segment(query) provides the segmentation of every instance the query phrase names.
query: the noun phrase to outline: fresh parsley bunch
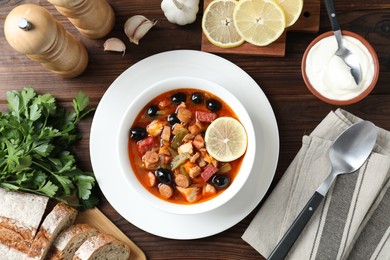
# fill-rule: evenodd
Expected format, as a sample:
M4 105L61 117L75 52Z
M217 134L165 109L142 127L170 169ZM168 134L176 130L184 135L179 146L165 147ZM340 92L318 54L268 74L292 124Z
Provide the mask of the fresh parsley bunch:
M73 101L74 112L70 112L63 108L57 107L55 98L51 94L37 95L33 88L26 88L21 91L10 91L6 93L9 113L0 113L0 187L10 190L18 190L30 192L46 196L83 208L91 208L99 202L92 192L96 181L93 173L81 171L77 166L75 158L69 150L72 144L76 142L80 137L77 131L77 123L94 109L87 109L89 99L82 92L78 93Z

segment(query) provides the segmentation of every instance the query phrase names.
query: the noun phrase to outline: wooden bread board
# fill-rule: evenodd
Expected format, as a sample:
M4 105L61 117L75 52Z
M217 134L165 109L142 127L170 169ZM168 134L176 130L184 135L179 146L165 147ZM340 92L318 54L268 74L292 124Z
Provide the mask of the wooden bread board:
M76 219L76 223L83 223L88 224L94 227L103 233L109 234L115 237L123 242L129 246L131 251L130 256L130 260L146 260L146 257L143 251L132 241L117 227L97 208L92 208L94 209L89 209L78 213L78 215Z
M320 0L304 0L304 4L303 9L299 18L296 23L292 26L286 29L286 30L279 39L267 46L261 47L250 44L246 42L240 46L232 48L221 48L216 46L209 42L206 36L202 32L201 50L206 52L221 53L227 53L238 54L251 55L268 56L281 57L285 56L286 42L286 35L289 31L293 32L314 33L319 32L320 10ZM204 0L204 9L213 1L211 0Z

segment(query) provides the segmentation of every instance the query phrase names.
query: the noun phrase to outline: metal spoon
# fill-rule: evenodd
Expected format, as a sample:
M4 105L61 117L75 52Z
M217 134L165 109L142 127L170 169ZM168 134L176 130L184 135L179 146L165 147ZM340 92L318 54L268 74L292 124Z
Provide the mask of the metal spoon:
M315 192L309 201L295 220L278 244L268 258L268 260L279 260L284 259L304 228L327 193L334 180L338 175L346 173L352 173L359 169L367 159L371 152L376 142L377 132L375 125L368 121L363 121L353 125L340 134L329 149L329 158L331 166L331 173Z
M335 54L343 60L347 66L351 68L351 73L357 85L361 82L362 74L359 60L357 58L350 50L343 46L341 29L336 15L333 0L325 0L326 7L331 23L332 27L338 46L338 48Z

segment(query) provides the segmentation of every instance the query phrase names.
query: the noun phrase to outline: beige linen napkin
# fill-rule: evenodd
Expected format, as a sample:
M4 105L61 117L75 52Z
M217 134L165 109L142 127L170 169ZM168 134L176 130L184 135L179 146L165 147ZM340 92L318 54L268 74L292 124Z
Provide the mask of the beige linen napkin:
M363 166L356 173L338 176L333 184L328 194L318 208L294 245L286 259L349 259L390 259L390 196L389 183L390 155L390 132L378 128L378 138L373 152ZM318 187L330 172L330 164L328 158L328 150L333 140L344 130L361 119L343 110L339 109L329 113L309 136L304 136L302 140L302 147L279 182L244 233L242 238L265 257L269 255Z

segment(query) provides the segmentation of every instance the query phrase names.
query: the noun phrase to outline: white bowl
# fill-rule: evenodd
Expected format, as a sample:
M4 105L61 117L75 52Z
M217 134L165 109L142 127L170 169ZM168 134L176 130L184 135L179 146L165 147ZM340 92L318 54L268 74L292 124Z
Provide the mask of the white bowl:
M237 98L224 88L212 82L200 78L186 77L173 77L156 83L147 88L137 97L129 105L122 117L116 140L116 150L121 172L129 187L135 191L145 202L158 209L175 214L197 214L213 210L228 202L232 198L234 197L243 186L248 178L253 166L255 153L255 135L252 122L247 112L244 107ZM248 139L247 151L244 155L243 161L235 178L227 189L214 198L193 204L177 204L160 199L147 190L138 180L133 171L128 154L128 147L129 131L136 117L149 101L161 94L176 89L181 89L184 88L189 88L207 91L218 97L231 107L245 128Z

